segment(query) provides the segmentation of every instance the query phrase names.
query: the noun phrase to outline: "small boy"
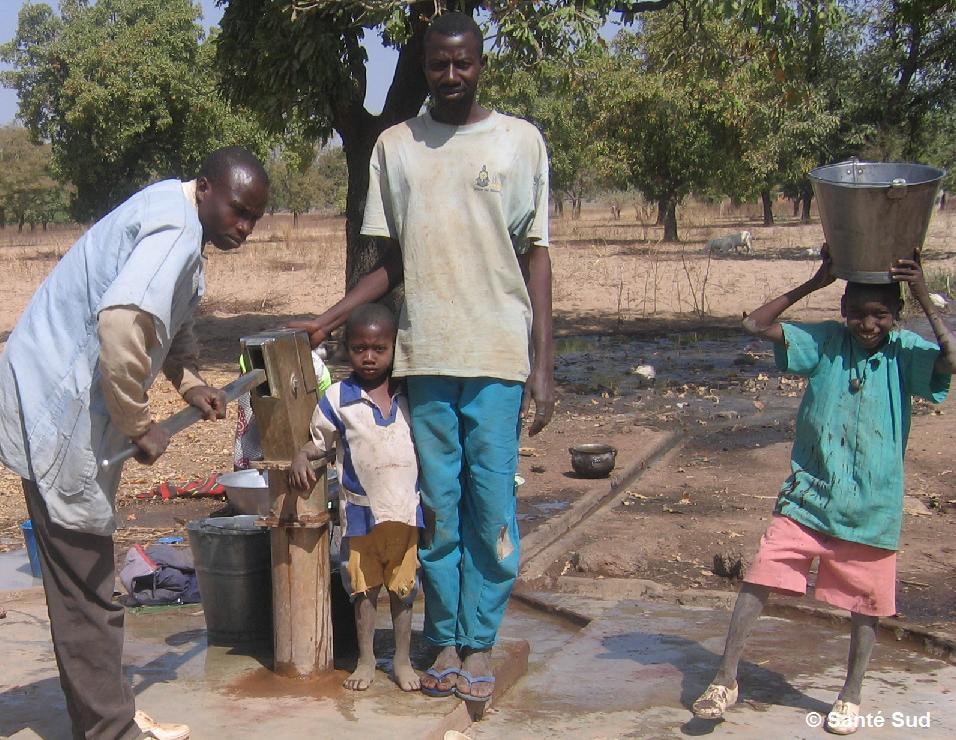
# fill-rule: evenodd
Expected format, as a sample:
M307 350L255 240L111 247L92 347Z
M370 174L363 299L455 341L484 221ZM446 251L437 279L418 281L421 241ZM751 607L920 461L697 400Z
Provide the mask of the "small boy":
M824 245L822 265L809 281L755 310L744 322L745 331L773 342L778 368L808 377L808 385L798 412L790 475L781 488L772 521L738 595L718 673L692 707L696 717L716 720L738 699L737 668L747 638L771 592L804 595L812 559L819 558L815 598L851 612L851 637L846 681L825 722L827 731L847 735L857 730L862 682L875 640L878 618L895 614L896 553L901 526L903 499L903 458L910 426L911 396L916 395L937 404L945 398L956 363L956 341L932 306L919 261L899 259L890 271L892 284L847 284L840 308L845 323L830 321L813 324L779 324L778 315L799 300L833 282L829 253ZM928 342L911 332L894 328L902 307L900 283L905 281L930 322L940 346Z
M410 429L406 399L391 372L397 326L393 314L381 304L364 304L353 310L346 324L344 339L353 371L349 378L332 385L316 406L311 425L312 441L294 456L289 480L295 488L310 489L317 479L310 461L322 458L334 447L340 482L339 520L342 527L341 572L344 586L353 599L360 655L356 669L342 684L348 689L365 691L373 681L376 664L373 648L377 601L382 584L389 592L395 647L393 663L395 682L405 691L419 690L420 684L409 657L413 600L417 591L417 560L418 528L422 526L418 484L418 467Z

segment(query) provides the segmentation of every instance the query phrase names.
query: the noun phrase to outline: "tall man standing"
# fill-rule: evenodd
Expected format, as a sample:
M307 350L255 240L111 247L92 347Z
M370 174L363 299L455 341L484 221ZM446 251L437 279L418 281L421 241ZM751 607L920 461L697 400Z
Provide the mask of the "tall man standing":
M193 330L193 313L203 293L203 245L208 242L225 251L239 247L251 233L268 201L268 178L259 160L243 148L226 148L210 153L194 181L166 180L143 189L91 227L62 258L37 291L10 336L0 362L0 461L20 475L38 546L55 654L75 738L106 740L145 737L173 740L190 736L187 725L161 725L135 709L133 696L122 670L124 608L112 602L115 574L112 533L115 529L114 503L121 470L99 471L98 461L119 451L130 439L139 447L138 460L150 465L164 453L170 437L151 417L146 391L161 370L189 403L202 411L208 420L225 418L225 398L221 391L208 387L198 374L198 348Z
M362 233L390 240L384 259L334 306L315 320L295 324L309 330L315 344L343 322L354 307L378 299L404 278L405 295L395 352L395 375L406 378L413 433L419 457L426 528L419 552L424 578L426 639L442 649L421 682L424 693L481 702L489 700L495 687L489 657L517 573L519 557L514 484L520 416L533 398L536 412L529 433L535 435L550 421L554 404L550 257L548 251L548 160L543 140L532 124L483 108L475 99L484 62L481 30L469 15L446 12L433 20L424 38L424 72L433 102L430 111L385 131L376 143Z

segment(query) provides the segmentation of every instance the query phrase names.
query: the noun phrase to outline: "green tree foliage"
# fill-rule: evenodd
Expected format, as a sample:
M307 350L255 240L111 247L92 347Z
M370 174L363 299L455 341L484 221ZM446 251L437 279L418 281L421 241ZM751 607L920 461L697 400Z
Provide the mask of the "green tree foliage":
M522 117L532 122L541 130L549 149L551 190L554 201L561 204L565 198L570 201L572 217L579 217L582 200L592 196L607 183L597 166L601 143L593 115L593 93L580 69L597 64L596 60L608 53L598 44L576 54L574 66L547 58L533 65L517 64L506 56L495 56L491 60L480 91L481 102L501 111Z
M68 191L51 176L50 145L37 145L32 142L29 134L24 128L16 126L0 126L0 228L4 228L8 222L17 224L19 231L26 224L41 224L45 229L50 222L61 222L67 220L67 207Z
M787 33L747 21L743 15L729 18L717 4L677 4L646 18L637 34L620 34L611 57L594 59L586 87L597 95L592 118L600 123L604 164L622 185L637 186L646 197L659 203L666 240L677 240L676 206L690 193L730 195L738 200L763 195L767 222L772 220L771 189L779 182L802 175L813 164L840 120L828 108L826 95L807 80L820 71L817 63L811 71L806 50L828 33L820 18L825 3L794 4L796 11Z
M776 44L772 49L778 54L774 59L776 74L794 88L798 95L807 95L809 100L822 100L825 112L832 118L819 128L810 128L793 141L794 147L803 155L793 161L794 166L781 168L776 182L788 196L793 198L797 209L802 202L802 220L809 223L813 192L805 173L813 166L845 159L859 154L871 132L871 125L860 112L869 93L862 81L860 63L863 40L870 34L868 3L855 0L842 0L832 9L822 0L809 0L804 13L796 17L790 44Z
M317 207L344 216L346 209L348 182L348 174L344 150L337 146L324 149L319 155L314 165L317 196Z
M925 125L925 133L927 141L924 160L938 167L944 168L947 172L943 182L944 188L950 192L956 191L956 104L950 104L950 106L936 110L929 115Z
M620 34L614 55L591 72L591 85L598 93L597 118L603 133L604 162L622 183L635 185L648 198L659 203L664 214L664 240L677 241L676 205L692 191L707 189L720 179L721 169L737 154L731 119L730 103L717 80L701 75L692 78L680 62L676 68L659 67L654 55L647 52L658 38L655 20L645 22L646 35Z
M60 15L43 3L25 5L20 12L16 38L0 48L0 57L16 68L0 76L3 84L18 91L21 119L37 141L50 142L55 175L76 185L73 213L80 221L98 216L155 178L191 174L208 151L222 145L242 144L264 155L269 141L250 115L235 111L218 95L213 41L204 41L197 4L189 0L60 0Z
M867 148L868 155L883 159L919 159L928 153L933 135L940 131L932 122L941 109L952 108L956 95L956 3L952 0L874 0L865 4L861 14L869 32L861 39L859 119L870 127Z
M376 262L379 253L374 243L359 236L368 176L368 163L375 140L383 129L418 114L426 99L426 87L421 69L422 38L428 19L437 11L451 9L473 14L481 7L481 19L493 33L493 50L506 53L525 63L566 55L595 40L599 29L612 14L628 23L645 11L656 11L674 4L676 0L553 0L549 2L517 2L506 0L218 0L225 7L218 55L229 98L260 112L273 132L299 126L307 135L326 140L334 130L342 139L349 175L347 211L347 284L351 285ZM400 51L382 112L375 116L364 107L367 56L360 43L366 33L378 33L386 44ZM683 0L680 6L713 7L784 34L803 0Z
M759 195L763 203L765 225L773 225L772 192L779 184L801 180L807 171L818 163L840 125L840 116L831 110L826 92L807 78L819 76L821 61L817 58L811 66L806 51L844 25L844 17L831 14L829 24L822 23L818 17L824 4L807 4L794 20L789 35L766 34L735 19L712 18L697 26L679 30L672 27L672 43L679 38L691 48L704 44L705 53L699 56L698 63L707 75L722 81L722 93L727 96L736 156L725 161L715 190L738 201L749 200Z
M956 3L952 0L842 0L832 9L821 0L807 3L807 12L795 18L794 31L789 37L796 42L780 49L779 64L788 81L805 83L815 95L824 97L826 111L835 118L838 124L797 139L813 154L808 167L858 156L867 159L908 159L942 163L934 158L942 149L933 137L946 134L945 127L938 126L940 111L953 109L956 72L951 61L956 55ZM803 201L803 221L809 220L812 189L798 167L780 173L784 191Z
M313 149L311 158L302 159L299 155L289 156L288 152L278 152L268 161L267 167L272 185L270 211L290 211L297 226L298 216L316 209L337 214L344 214L348 178L344 155L341 147L328 147L316 153Z

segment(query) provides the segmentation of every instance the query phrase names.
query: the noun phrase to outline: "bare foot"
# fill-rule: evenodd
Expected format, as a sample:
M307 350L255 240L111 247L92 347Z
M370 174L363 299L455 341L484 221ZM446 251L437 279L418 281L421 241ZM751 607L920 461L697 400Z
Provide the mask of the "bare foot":
M412 668L411 664L407 660L402 662L397 661L393 661L393 671L395 681L403 691L416 691L420 689L420 678L416 671Z
M343 686L348 689L358 691L363 691L368 689L374 680L375 664L367 664L359 663L354 672L343 682Z
M438 694L447 695L453 691L457 677L456 673L447 674L441 681L426 673L420 677L420 686L422 690ZM430 669L440 674L450 669L457 671L461 666L461 660L455 646L446 646L439 653Z
M474 678L493 675L490 659L490 649L478 651L474 650L468 650L462 662L462 671L468 673ZM494 681L486 681L470 682L463 676L459 676L457 683L458 691L479 701L483 701L492 695L494 688Z

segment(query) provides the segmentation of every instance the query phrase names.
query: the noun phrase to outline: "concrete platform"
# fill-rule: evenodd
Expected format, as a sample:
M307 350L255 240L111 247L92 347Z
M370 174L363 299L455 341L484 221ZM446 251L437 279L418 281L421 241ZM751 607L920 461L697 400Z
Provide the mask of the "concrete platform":
M533 650L531 669L487 718L467 732L474 738L655 738L706 735L740 738L830 738L815 722L827 713L843 682L849 636L818 620L761 619L749 643L740 672L741 700L719 723L693 719L688 707L705 688L717 667L730 614L723 610L539 593L535 597L591 619L567 644L556 646L548 656ZM863 689L863 714L882 712L884 726L860 730L855 738L950 738L956 736L956 667L886 640L877 646Z
M19 590L42 586L42 580L33 577L26 549L22 548L4 553L0 553L0 596L4 590Z
M207 645L202 609L192 606L127 613L125 661L138 706L162 721L188 722L194 739L255 736L272 738L337 737L441 738L448 729L466 730L471 720L463 702L453 697L438 699L400 691L388 678L389 663L380 660L381 672L368 692L349 692L340 686L349 665L318 681L279 679L269 669L271 650L268 645L242 649ZM72 737L54 659L42 589L16 592L0 592L0 604L8 614L0 622L3 672L0 676L0 737L59 739ZM527 667L528 643L517 638L527 617L510 618L494 656L499 695L515 682ZM424 646L417 631L412 657L417 666L427 665ZM377 654L391 655L390 632L377 633ZM389 626L386 608L380 610L382 630ZM415 629L421 629L421 614L416 615Z
M192 607L128 614L126 661L139 706L162 720L189 722L195 739L247 736L250 732L276 740L309 736L331 737L442 738L446 730L460 730L475 738L592 738L710 736L744 738L824 738L824 730L809 725L826 713L842 684L848 640L841 624L767 617L758 624L741 667L742 700L717 724L693 719L688 707L706 685L717 665L729 617L728 610L602 596L597 588L592 595L532 593L537 601L577 615L577 623L511 601L495 660L499 684L495 702L480 723L472 724L463 702L400 692L382 671L369 691L357 694L340 688L347 668L316 682L279 679L268 670L268 651L207 646L201 609ZM0 676L0 737L67 739L70 733L51 649L42 591L33 589L15 594L0 591L0 604L8 613L0 622L4 672ZM956 667L886 639L877 647L864 688L864 713L881 711L885 726L863 729L856 738L947 738L956 736ZM386 610L382 609L377 653L389 655ZM417 666L427 664L420 638L413 647Z

